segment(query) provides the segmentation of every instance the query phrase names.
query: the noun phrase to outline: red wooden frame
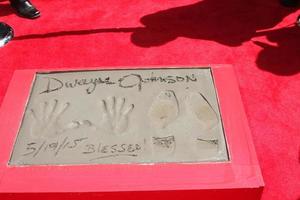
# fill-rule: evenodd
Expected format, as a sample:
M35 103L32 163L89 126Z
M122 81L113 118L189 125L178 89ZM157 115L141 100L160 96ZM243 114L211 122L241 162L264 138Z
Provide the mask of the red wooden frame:
M43 193L46 196L79 193L85 194L84 198L87 198L87 194L93 195L108 192L110 193L123 192L123 198L127 193L132 191L136 192L140 191L139 195L148 192L153 194L158 191L202 191L201 195L207 194L210 199L214 199L212 194L223 193L223 198L230 190L229 194L238 191L247 199L251 197L244 191L253 191L258 199L264 185L248 125L241 100L235 75L232 67L225 65L216 65L211 67L219 100L220 107L230 158L230 162L221 162L185 164L177 163L147 165L137 164L93 165L59 166L27 166L23 167L9 166L8 163L23 115L24 109L28 100L32 83L36 72L44 72L48 70L23 70L15 72L0 111L0 133L1 137L0 142L0 197L8 197L14 194L18 196L26 197L30 194L39 194ZM119 67L118 68L134 69L126 67ZM215 191L211 194L207 191ZM104 68L107 69L117 69L115 68ZM133 197L131 192L129 196Z

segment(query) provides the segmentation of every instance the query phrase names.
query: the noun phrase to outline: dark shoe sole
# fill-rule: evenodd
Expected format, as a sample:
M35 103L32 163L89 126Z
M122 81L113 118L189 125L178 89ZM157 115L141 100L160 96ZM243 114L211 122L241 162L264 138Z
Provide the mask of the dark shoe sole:
M20 17L28 19L35 19L40 17L41 16L40 13L30 16L24 15L16 11L15 10L16 15L18 15Z

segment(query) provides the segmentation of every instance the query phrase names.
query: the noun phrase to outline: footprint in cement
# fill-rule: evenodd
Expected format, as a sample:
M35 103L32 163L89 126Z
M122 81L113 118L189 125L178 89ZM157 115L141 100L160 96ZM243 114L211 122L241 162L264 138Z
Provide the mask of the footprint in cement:
M194 92L190 93L186 100L186 104L189 109L194 116L197 121L201 126L203 130L208 130L213 128L218 124L219 120L217 114L214 110L209 102L202 93L198 93Z

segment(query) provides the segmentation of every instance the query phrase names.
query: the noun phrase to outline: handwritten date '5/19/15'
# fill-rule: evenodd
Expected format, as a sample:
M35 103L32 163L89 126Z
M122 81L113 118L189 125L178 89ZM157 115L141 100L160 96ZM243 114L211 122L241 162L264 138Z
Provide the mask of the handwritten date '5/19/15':
M21 155L26 156L36 157L44 153L54 152L53 153L54 158L65 151L73 151L85 155L90 155L99 156L94 158L90 159L90 161L94 160L107 158L112 157L126 156L131 157L137 157L142 150L143 145L137 143L133 144L122 143L118 144L104 144L100 142L95 142L93 143L89 142L89 138L85 137L74 139L70 139L66 136L62 141L58 141L50 142L46 141L40 142L33 142L27 143L24 153Z

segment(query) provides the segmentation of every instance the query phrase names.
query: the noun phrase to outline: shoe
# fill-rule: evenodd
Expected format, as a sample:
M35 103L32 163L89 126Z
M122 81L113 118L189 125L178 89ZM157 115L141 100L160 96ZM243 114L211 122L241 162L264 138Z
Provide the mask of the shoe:
M33 4L29 1L27 0L23 1L17 0L10 0L12 8L22 17L26 18L33 19L40 17L40 11L35 8Z
M0 47L2 47L6 44L13 38L14 34L13 29L8 25L4 23L0 22Z

